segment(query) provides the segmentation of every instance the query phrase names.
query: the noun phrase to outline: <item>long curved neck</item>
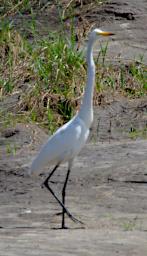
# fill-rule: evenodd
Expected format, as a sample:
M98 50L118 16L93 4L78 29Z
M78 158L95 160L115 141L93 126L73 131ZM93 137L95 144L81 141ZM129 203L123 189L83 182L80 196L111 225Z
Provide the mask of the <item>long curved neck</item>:
M88 128L90 127L93 120L93 94L95 82L95 65L93 57L93 46L94 42L93 40L89 40L87 52L87 60L88 70L87 81L85 91L83 98L82 104L80 108L79 115L79 117L83 120L85 124Z

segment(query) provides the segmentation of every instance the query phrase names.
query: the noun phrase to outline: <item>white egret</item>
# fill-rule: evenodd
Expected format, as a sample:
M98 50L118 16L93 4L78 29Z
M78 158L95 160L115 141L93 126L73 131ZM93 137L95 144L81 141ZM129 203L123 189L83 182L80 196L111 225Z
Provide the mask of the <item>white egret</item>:
M76 219L69 211L65 206L65 197L66 187L73 162L74 158L78 155L82 148L85 144L89 135L89 130L91 126L93 119L93 95L95 80L95 65L93 57L93 45L96 40L98 35L104 36L108 36L113 35L113 33L100 30L101 29L95 29L90 33L87 51L87 59L88 69L87 82L83 99L79 112L67 123L60 128L52 135L36 157L31 165L30 174L40 173L44 166L49 165L54 165L55 167L46 179L43 184L51 193L60 205L62 208L62 223L61 228L65 228L65 214L69 215L69 218L75 221L82 223L82 222ZM51 177L55 172L59 166L62 162L68 162L68 168L66 178L63 186L62 193L62 201L58 198L50 186L49 181Z

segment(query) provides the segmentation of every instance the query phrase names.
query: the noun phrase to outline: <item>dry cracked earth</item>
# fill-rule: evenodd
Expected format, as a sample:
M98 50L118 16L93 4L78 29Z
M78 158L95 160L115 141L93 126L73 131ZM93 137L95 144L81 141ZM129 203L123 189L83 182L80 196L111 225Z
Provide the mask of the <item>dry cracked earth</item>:
M46 175L42 170L42 175L35 178L28 177L27 173L32 159L48 136L39 128L34 125L19 125L2 133L0 139L0 252L0 256L42 256L49 255L54 256L71 255L128 256L147 256L147 143L146 136L142 133L135 139L130 136L132 129L143 131L147 128L147 99L128 100L123 98L118 98L106 105L95 108L94 120L89 141L75 161L67 189L67 206L74 216L83 221L83 225L71 222L66 216L67 230L60 230L61 221L60 208L49 193L40 187ZM131 58L136 54L145 53L146 47L145 40L146 36L145 32L147 1L123 0L110 2L102 7L101 11L91 14L89 19L93 19L97 24L108 28L114 24L117 31L130 36L116 39L110 47L110 54L121 54L126 60L126 53ZM67 166L63 165L54 176L51 185L60 197ZM7 145L15 145L16 149L8 154ZM113 51L115 45L117 50Z

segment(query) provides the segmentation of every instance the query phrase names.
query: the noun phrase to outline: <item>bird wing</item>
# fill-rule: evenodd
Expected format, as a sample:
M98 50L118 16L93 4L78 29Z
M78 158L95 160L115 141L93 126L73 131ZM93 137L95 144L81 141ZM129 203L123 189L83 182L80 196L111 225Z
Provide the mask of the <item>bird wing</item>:
M55 134L49 138L49 139L45 145L43 146L41 150L37 156L34 160L31 167L31 172L36 172L41 170L44 166L54 164L58 164L62 162L67 161L74 158L80 151L82 147L85 143L87 139L89 132L85 127L83 121L78 118L75 118L57 130Z

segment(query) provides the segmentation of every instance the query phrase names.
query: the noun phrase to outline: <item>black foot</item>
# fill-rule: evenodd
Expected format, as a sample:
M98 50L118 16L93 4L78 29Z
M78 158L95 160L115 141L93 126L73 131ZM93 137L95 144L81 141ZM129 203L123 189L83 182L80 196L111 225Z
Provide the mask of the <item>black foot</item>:
M70 229L66 226L61 226L61 229Z
M73 221L83 225L84 223L76 218L72 215L70 215L69 218Z
M70 213L68 214L70 215L68 215L71 220L73 221L81 224L84 225L84 223L76 218ZM55 213L57 214L55 215L59 216L63 214L62 212Z
M55 215L59 216L63 214L62 212L59 212L55 214Z

